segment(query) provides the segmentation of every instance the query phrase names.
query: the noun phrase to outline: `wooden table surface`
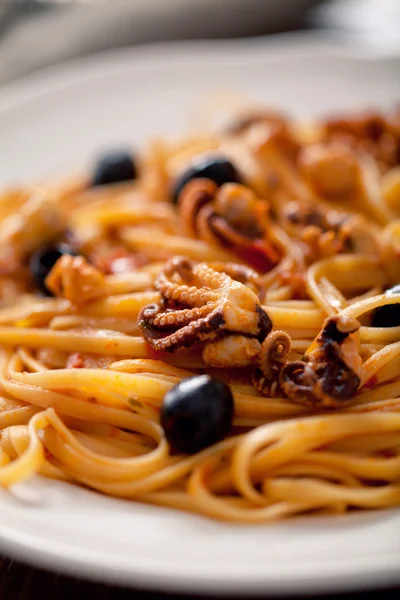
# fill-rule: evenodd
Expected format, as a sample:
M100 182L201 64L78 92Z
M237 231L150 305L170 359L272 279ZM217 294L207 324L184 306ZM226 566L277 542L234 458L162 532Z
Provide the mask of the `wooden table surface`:
M174 594L151 593L140 591L93 583L41 570L4 558L0 558L0 600L86 600L90 599L101 600L169 600L195 600L195 597L181 596ZM332 600L400 600L400 587L387 591L366 591L346 596L316 596L317 599ZM278 600L284 600L281 596ZM209 596L207 600L212 600ZM246 600L251 600L247 596Z

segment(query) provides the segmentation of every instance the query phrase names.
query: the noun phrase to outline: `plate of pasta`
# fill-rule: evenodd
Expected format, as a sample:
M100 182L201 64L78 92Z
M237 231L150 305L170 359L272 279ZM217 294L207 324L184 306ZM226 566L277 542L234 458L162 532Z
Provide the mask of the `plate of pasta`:
M176 44L109 54L58 67L0 90L0 550L23 560L106 581L177 591L268 593L345 590L400 582L400 165L399 58L369 55L334 40L295 35L271 40Z

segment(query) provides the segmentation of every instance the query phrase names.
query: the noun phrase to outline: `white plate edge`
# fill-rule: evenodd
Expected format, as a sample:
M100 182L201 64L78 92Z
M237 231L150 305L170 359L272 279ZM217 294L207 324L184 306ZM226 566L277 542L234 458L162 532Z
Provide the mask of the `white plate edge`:
M111 71L118 71L151 69L164 71L169 68L174 70L178 67L189 65L193 60L199 60L200 52L202 63L208 56L212 58L217 52L220 60L224 58L230 63L234 54L236 63L240 58L240 53L243 53L245 62L247 54L259 53L259 57L252 57L254 61L286 61L292 58L305 59L314 55L352 60L371 61L400 61L400 52L391 52L375 47L368 47L357 42L357 38L340 33L321 31L315 32L296 32L248 38L212 40L198 40L165 42L146 44L94 53L88 56L64 61L36 71L0 87L0 114L13 109L20 105L29 103L41 97L83 82L98 80L108 76ZM172 59L175 65L168 65Z
M297 598L308 594L337 593L355 591L366 589L370 591L399 584L399 553L392 553L379 557L379 568L376 559L352 559L340 573L332 572L320 579L311 580L307 574L303 579L296 574L294 578L282 579L281 575L274 579L269 575L267 580L261 577L249 579L234 579L229 583L224 579L219 578L217 573L205 577L186 573L178 578L160 571L159 567L143 569L143 565L133 569L105 569L104 554L99 554L101 560L93 563L94 553L81 552L65 543L47 542L48 548L38 547L37 538L33 539L34 547L29 542L31 536L18 535L19 540L4 538L4 529L0 527L0 551L6 550L8 556L43 569L55 570L70 576L85 578L94 581L142 588L147 590L186 593L198 593L242 597L250 593L255 596L267 596L276 597L282 594L294 594ZM353 570L355 565L361 561L363 565L363 574L354 574ZM366 568L364 563L370 563Z

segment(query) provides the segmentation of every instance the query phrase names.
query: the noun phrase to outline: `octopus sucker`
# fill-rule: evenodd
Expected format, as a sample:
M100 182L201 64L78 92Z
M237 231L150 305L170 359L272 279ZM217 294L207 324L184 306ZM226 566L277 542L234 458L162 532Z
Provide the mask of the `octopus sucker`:
M337 315L326 319L322 330L315 342L315 348L300 360L290 362L286 360L290 350L290 337L284 332L278 330L267 337L261 347L259 364L253 376L253 383L258 391L267 396L282 395L300 404L317 408L328 408L341 407L352 400L361 382L361 372L362 364L358 349L357 340L353 337L360 326L357 320Z
M154 285L161 295L160 303L149 305L143 308L139 316L139 325L146 340L156 350L171 352L200 343L206 344L203 354L204 361L211 366L227 365L223 351L228 351L231 363L240 366L248 366L256 361L261 343L272 329L272 322L265 310L261 307L259 298L250 288L221 270L217 270L205 263L194 263L185 258L175 257L165 267ZM243 271L240 266L229 265L229 272L245 279L253 277L253 272ZM226 338L225 342L207 349L207 343ZM171 299L171 279L174 284L174 293ZM188 294L188 282L194 290ZM199 307L199 298L203 303Z

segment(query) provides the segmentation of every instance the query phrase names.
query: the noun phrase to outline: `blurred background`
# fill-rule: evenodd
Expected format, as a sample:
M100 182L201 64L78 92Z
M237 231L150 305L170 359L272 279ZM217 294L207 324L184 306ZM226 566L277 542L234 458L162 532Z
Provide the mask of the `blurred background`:
M400 52L400 0L0 0L0 85L47 65L104 50L152 42L183 39L218 38L256 36L296 30L335 30L352 38L359 43L391 52Z

